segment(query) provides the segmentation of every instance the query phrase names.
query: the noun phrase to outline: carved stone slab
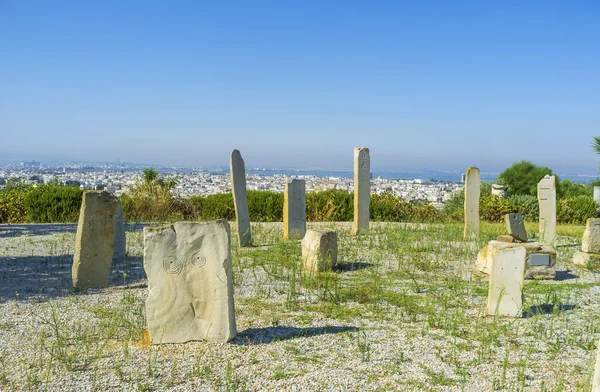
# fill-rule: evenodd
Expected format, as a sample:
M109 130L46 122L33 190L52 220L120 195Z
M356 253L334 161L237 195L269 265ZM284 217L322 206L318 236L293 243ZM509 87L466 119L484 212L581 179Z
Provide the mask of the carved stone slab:
M236 330L230 245L230 229L226 219L207 223L179 222L169 226L144 228L144 266L148 279L148 297L146 301L146 314L150 339L153 344L166 343L180 343L195 340L206 340L212 342L226 342L236 337Z
M284 239L293 238L298 239L302 239L306 232L306 207L305 180L293 179L285 185L284 198L283 223L284 231Z
M239 245L243 247L250 246L251 244L251 233L248 203L246 189L245 165L239 150L236 149L232 151L230 159L230 171L232 187L232 191L234 202L239 240Z
M495 255L489 282L489 287L487 307L487 311L489 315L498 315L514 317L520 317L522 313L522 291L524 284L525 262L525 256L526 252L524 248L520 247L518 248L511 248L503 250Z
M539 229L541 242L554 246L556 241L556 194L555 177L547 175L538 183L539 220Z

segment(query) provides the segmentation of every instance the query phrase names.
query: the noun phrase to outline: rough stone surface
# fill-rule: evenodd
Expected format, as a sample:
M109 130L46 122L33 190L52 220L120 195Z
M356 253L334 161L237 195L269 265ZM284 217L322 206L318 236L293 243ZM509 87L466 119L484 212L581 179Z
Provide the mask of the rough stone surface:
M516 243L511 243L496 241L490 241L487 245L480 250L477 257L476 270L485 274L490 274L493 266L495 253L496 254L506 249L517 248L524 248L526 251L526 259L528 260L529 256L534 253L549 254L551 259L551 266L529 266L528 261L526 264L525 279L555 279L556 275L556 250L548 245L538 242Z
M592 269L600 269L600 254L581 252L576 252L573 257L573 264L580 265Z
M285 184L284 197L283 224L284 230L284 239L294 238L297 239L302 239L306 232L306 207L305 180L294 179Z
M487 311L489 315L498 315L514 317L520 317L522 313L522 291L524 284L525 260L526 250L522 247L503 249L494 255L494 262L490 277L487 307Z
M527 234L522 216L520 213L511 213L505 215L506 228L509 235L522 242L527 242L528 238L527 239Z
M244 161L239 150L236 149L232 151L230 159L230 171L232 187L232 191L234 202L239 240L239 245L243 247L250 246L251 244L251 233L250 222L246 189L246 185L245 166Z
M594 200L597 204L600 204L600 186L594 186L593 192L593 196Z
M84 191L76 235L72 271L73 286L80 289L107 287L108 283L114 250L114 240L118 199L105 191Z
M586 229L583 235L582 240L582 251L589 253L600 253L600 218L591 218L586 220Z
M169 226L144 228L144 266L148 279L148 297L146 301L146 314L150 339L153 344L166 343L181 343L194 340L204 340L212 342L226 342L236 337L236 327L233 290L229 224L224 219L208 223L179 222Z
M120 202L118 202L117 213L116 211L114 245L113 259L119 260L124 258L126 255L126 238L125 225L124 221L123 212Z
M480 186L480 170L476 167L471 167L467 169L464 190L465 197L464 206L465 221L464 234L464 239L473 239L479 237L479 221L480 223L479 212Z
M592 392L600 392L600 340L597 345L596 355L595 368L594 375L592 383Z
M494 195L498 196L501 198L506 198L507 196L507 187L503 185L496 184L492 184L491 189L491 194Z
M366 232L369 228L370 208L370 153L368 148L354 148L354 219L353 234L356 235Z
M538 183L539 220L539 229L541 241L551 246L555 246L556 238L556 194L555 177L547 175Z
M312 272L320 272L330 270L335 267L337 263L338 245L338 241L337 232L333 231L320 232L312 230L308 230L302 242L302 257L304 270Z
M517 242L515 238L509 235L499 235L496 240L500 242L513 243Z

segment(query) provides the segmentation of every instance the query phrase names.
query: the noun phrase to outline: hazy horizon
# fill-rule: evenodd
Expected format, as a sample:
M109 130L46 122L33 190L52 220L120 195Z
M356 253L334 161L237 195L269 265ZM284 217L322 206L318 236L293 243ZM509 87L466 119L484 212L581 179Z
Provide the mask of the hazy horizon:
M0 3L0 50L7 61L0 62L0 162L19 160L137 161L174 166L227 166L231 149L239 148L248 166L314 168L329 170L352 170L352 147L370 147L373 170L460 170L473 165L485 172L498 172L518 161L528 160L558 172L596 174L600 158L590 147L593 136L600 134L600 4L593 2L542 2L489 4L477 2L441 3L436 1L361 3L213 3L179 2L175 4L138 2L7 1Z

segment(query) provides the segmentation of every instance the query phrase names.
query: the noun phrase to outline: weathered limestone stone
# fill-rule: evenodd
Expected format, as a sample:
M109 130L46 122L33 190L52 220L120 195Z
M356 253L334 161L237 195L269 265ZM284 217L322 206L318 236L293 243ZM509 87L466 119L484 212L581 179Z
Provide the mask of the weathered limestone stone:
M491 189L491 194L494 195L498 196L501 198L506 198L507 196L507 187L503 185L496 184L492 184Z
M539 242L513 243L494 241L490 241L487 245L480 250L477 257L476 270L482 273L489 275L492 269L494 261L494 256L498 253L506 249L519 248L524 248L526 252L526 262L525 279L555 279L556 275L556 250L548 245ZM550 255L550 265L546 266L529 266L529 255L534 254L546 254Z
M338 244L337 237L337 233L333 231L320 232L312 230L308 230L304 238L301 243L302 247L302 257L304 270L314 272L320 272L333 269L337 263Z
M586 229L583 235L582 240L582 251L590 253L600 253L600 218L591 218L586 220Z
M467 168L464 190L465 199L464 204L465 223L464 232L464 239L473 239L479 237L479 209L480 187L480 172L478 168L474 167Z
M539 229L541 241L552 246L555 246L556 238L556 195L555 176L546 175L538 184L539 217Z
M230 170L232 186L232 191L234 202L239 240L239 245L243 247L250 246L251 244L251 232L246 187L245 166L244 161L239 150L235 149L231 152L230 165Z
M116 215L116 222L114 244L114 248L113 259L120 260L125 258L126 252L126 240L125 225L124 221L123 212L120 201L119 200Z
M354 148L354 216L353 235L361 234L368 231L369 226L370 210L370 154L368 148Z
M75 248L72 269L73 286L79 289L94 288L99 288L108 286L110 271L114 249L114 242L116 219L118 204L118 199L105 191L84 191L75 240Z
M285 185L284 196L284 208L283 213L284 239L292 238L301 239L303 238L306 232L306 207L305 180L293 179Z
M573 264L580 265L592 269L600 269L600 254L591 253L583 252L576 252L573 257Z
M593 197L596 204L600 204L600 186L594 186L593 191Z
M227 342L236 336L236 328L232 276L230 227L225 219L206 223L179 222L169 226L144 228L144 266L148 279L148 297L146 301L146 314L150 339L153 344L168 343L181 343L194 340L205 340L211 342Z
M593 379L592 384L592 392L600 392L600 342L599 340L597 344L596 357L595 370Z
M522 290L524 285L525 257L526 252L523 247L502 250L494 255L494 262L489 281L489 288L487 306L487 311L489 315L498 315L514 317L520 317L522 313Z
M504 242L511 243L517 242L515 238L509 235L499 235L496 240L500 242Z
M507 231L509 235L522 242L527 242L528 238L527 239L527 234L522 216L520 213L505 214L505 220Z

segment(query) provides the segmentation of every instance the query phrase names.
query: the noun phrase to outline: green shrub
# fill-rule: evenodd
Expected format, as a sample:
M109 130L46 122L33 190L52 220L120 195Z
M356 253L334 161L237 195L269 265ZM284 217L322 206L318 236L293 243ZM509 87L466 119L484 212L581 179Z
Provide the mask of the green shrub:
M578 196L573 198L562 199L557 202L557 221L561 223L580 224L584 224L588 218L593 218L597 216L597 206L592 197L588 196Z
M492 222L500 222L504 220L504 216L509 213L514 212L514 210L511 206L508 200L501 198L496 195L488 195L480 198L480 218L485 221Z
M208 220L225 219L230 221L235 220L235 210L233 201L233 197L231 193L224 194L214 194L202 197L200 196L195 196L189 199L198 207L198 215L196 219L208 221Z
M45 223L50 223L77 222L82 200L82 190L78 188L74 187L58 185L41 185L31 189L25 200L25 205L28 222Z
M507 190L510 195L519 195L528 194L533 196L537 196L537 186L540 180L546 175L553 175L552 170L547 167L542 166L538 166L528 161L523 161L516 163L505 170L499 175L497 180L499 184L507 185ZM556 185L558 189L560 183L557 175L556 178Z
M1 189L0 192L0 223L23 223L27 221L25 202L27 195L31 190L31 187L19 186Z
M512 212L519 212L523 216L524 220L534 222L539 220L539 205L538 200L536 196L528 195L512 195L507 200L511 207Z
M353 221L353 193L349 193L343 190L326 190L318 192L311 192L306 194L307 212L307 221Z
M283 214L284 194L271 191L262 191L250 190L247 192L250 221L259 222L283 222Z

